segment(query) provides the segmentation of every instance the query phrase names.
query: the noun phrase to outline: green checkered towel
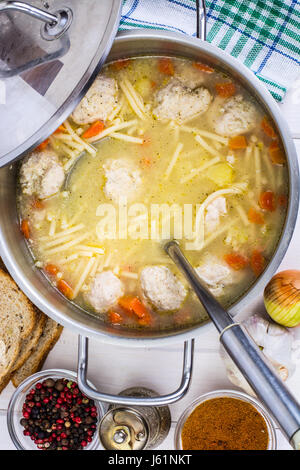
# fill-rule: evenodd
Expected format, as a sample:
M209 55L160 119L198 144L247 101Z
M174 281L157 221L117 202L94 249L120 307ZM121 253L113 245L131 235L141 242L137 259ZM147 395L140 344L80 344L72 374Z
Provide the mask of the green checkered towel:
M263 81L276 100L281 101L287 89L300 74L300 2L296 0L206 0L207 12L207 40L227 52L241 61L255 73L259 79ZM167 29L195 36L196 26L196 0L124 0L120 28L121 30L134 28Z

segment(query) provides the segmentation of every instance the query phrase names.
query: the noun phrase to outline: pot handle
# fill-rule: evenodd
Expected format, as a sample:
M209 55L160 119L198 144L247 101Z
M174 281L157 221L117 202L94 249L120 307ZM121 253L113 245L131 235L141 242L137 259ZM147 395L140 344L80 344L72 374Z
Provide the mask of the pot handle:
M86 395L95 400L105 402L112 404L118 404L130 406L164 406L175 402L181 399L185 395L189 388L191 381L193 365L194 343L194 339L184 342L183 366L181 383L178 389L170 394L153 397L132 397L106 394L96 390L90 386L87 382L88 356L88 338L79 335L78 340L78 369L77 373L78 377L78 384L81 391Z
M198 38L204 41L206 40L206 7L205 0L196 0L196 4L197 22L196 34Z

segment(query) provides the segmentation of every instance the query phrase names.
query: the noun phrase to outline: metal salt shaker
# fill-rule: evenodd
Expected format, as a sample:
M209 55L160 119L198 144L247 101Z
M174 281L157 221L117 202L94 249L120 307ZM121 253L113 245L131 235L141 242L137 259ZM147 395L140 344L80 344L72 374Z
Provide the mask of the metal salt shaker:
M100 441L105 449L110 450L137 450L150 449L159 446L166 437L169 431L171 423L171 416L168 406L159 407L141 406L134 406L126 407L116 404L110 406L107 412L100 421L99 432ZM120 395L140 397L150 397L157 396L157 393L152 390L142 387L132 387L121 392Z

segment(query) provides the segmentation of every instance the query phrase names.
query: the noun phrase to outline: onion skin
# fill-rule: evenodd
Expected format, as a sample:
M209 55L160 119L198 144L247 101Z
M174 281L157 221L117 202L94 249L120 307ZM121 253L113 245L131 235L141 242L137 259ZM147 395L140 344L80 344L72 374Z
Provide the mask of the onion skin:
M267 311L271 318L278 324L288 327L294 327L300 325L300 271L296 270L286 270L275 275L267 285L264 292L264 303Z

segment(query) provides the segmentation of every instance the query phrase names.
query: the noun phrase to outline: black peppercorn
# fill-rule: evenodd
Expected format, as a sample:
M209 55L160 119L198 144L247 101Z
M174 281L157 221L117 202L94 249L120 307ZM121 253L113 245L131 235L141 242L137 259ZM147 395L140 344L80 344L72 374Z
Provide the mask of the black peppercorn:
M36 384L36 387L30 391L26 398L23 408L23 417L20 422L24 429L23 434L31 438L40 450L76 450L85 448L92 440L96 427L93 423L97 422L95 410L94 401L81 394L76 383L72 381L64 379L55 380L50 378L40 383ZM88 411L86 411L86 400L88 400L89 406Z

